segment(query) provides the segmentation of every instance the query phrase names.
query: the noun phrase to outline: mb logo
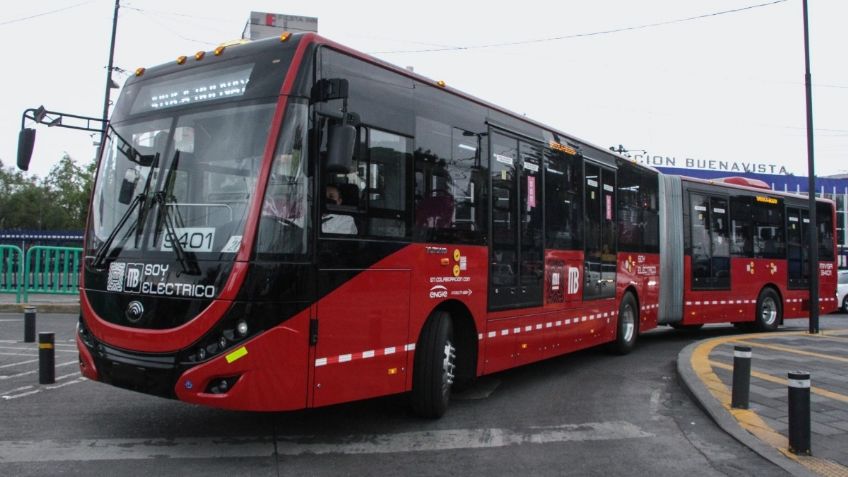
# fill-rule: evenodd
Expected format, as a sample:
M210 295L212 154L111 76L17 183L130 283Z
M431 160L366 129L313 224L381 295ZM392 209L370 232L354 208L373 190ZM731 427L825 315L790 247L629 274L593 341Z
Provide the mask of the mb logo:
M568 285L567 293L570 295L577 294L579 287L580 280L579 273L579 269L575 267L568 267L568 279L567 283Z
M143 266L142 264L128 264L126 273L125 286L125 291L134 292L139 292L141 283L141 278Z

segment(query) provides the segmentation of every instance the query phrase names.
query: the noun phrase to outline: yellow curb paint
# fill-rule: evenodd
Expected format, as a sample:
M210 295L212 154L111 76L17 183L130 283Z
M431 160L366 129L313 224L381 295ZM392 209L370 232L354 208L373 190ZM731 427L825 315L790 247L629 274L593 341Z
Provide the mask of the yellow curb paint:
M818 395L843 402L848 403L848 395L846 395L834 392L815 386L811 386L811 392ZM787 378L783 376L783 378L752 370L751 375L756 378L766 381L779 384L787 384ZM715 367L731 371L733 370L733 366L728 364L714 361L710 361L710 364Z
M743 340L737 340L735 343L764 348L779 351L824 359L840 362L844 362L848 363L848 358L841 357L820 353L800 350L785 346L768 344L753 341Z
M230 364L239 359L247 355L248 353L246 347L241 347L226 355L226 359L229 365Z
M731 397L730 389L723 383L713 371L709 357L710 352L718 345L761 337L761 334L746 334L712 339L696 347L691 356L690 364L700 379L711 393L731 415L735 418L742 428L761 440L774 447L786 457L821 475L840 477L848 477L848 468L837 463L828 460L810 456L798 456L788 451L788 438L780 434L770 427L754 411L734 409L730 407ZM781 336L803 335L807 332L790 332L779 334Z

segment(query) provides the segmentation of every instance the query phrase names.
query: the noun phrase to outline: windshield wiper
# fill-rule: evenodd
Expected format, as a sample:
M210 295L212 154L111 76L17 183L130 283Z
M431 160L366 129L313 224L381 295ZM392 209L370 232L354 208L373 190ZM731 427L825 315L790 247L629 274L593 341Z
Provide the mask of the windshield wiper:
M165 192L160 191L155 194L154 199L159 206L163 219L167 235L171 243L171 246L184 272L190 275L200 275L201 273L196 259L193 253L187 253L184 249L182 244L179 240L174 223L173 225L168 202Z
M110 234L95 252L95 258L93 262L93 267L96 269L101 269L111 245L135 209L146 200L146 195L143 193L137 195L129 205L127 209L122 216L119 221ZM137 228L140 215L140 213L132 227ZM129 231L126 236L129 237Z

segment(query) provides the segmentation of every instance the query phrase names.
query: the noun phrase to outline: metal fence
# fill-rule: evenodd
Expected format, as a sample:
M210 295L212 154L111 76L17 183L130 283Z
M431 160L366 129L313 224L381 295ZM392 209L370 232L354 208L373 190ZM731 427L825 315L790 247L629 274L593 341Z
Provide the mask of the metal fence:
M24 253L19 247L12 245L0 245L0 293L7 294L15 294L17 303L23 302L27 304L30 294L74 295L78 293L79 275L82 257L82 248L72 247L38 246L31 247Z
M19 247L12 245L0 245L0 293L16 295L16 303L20 303L21 299L23 268L23 260L22 262L23 253Z

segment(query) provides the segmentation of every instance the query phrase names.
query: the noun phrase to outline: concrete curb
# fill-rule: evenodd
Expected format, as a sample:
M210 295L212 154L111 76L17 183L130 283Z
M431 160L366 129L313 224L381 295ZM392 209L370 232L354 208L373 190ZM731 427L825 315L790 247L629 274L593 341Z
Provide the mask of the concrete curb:
M819 477L802 465L789 459L772 446L764 443L741 427L736 420L714 397L692 367L691 360L694 350L705 342L696 342L689 345L678 354L677 363L677 372L684 386L696 402L715 422L721 428L735 439L762 457L793 475L809 477Z
M35 306L38 313L51 313L74 314L79 314L80 310L80 307L78 303L31 303L27 304L21 303L4 303L0 305L0 313L23 313L26 306Z

